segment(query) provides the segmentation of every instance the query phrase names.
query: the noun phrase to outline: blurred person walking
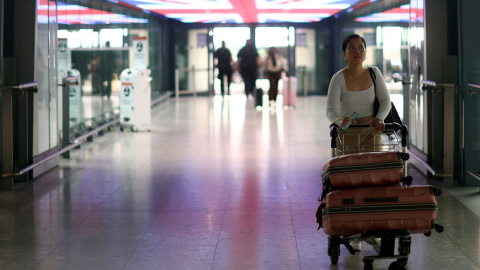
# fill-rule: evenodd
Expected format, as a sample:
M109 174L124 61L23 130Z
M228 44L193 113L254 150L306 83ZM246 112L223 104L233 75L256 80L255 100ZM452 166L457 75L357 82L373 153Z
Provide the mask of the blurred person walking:
M278 91L278 84L283 72L285 71L288 78L290 75L287 70L287 66L286 59L278 53L278 50L273 47L268 50L268 55L265 60L264 65L266 72L267 79L269 80L269 101L271 106L273 107L277 99Z
M230 95L230 87L232 80L232 76L233 72L232 65L233 59L230 50L226 46L225 41L222 41L222 47L217 50L214 54L214 58L216 62L215 66L217 67L219 72L218 77L220 79L220 83L221 95L224 96L225 92L225 75L227 78L227 94Z
M245 86L245 92L246 96L250 95L254 96L254 90L256 87L256 80L258 76L258 67L261 66L261 59L256 48L255 47L252 40L247 40L245 47L241 48L237 55L238 60L239 70L244 82Z

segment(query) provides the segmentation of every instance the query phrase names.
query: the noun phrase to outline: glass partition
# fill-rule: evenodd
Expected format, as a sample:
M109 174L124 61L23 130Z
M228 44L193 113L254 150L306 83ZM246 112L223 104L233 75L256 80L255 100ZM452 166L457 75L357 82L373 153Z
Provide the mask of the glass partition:
M72 76L80 76L78 95L70 91L70 122L71 134L110 119L119 113L121 74L123 70L130 68L141 69L150 69L152 76L152 98L159 96L161 92L158 76L160 72L160 44L161 22L147 14L120 6L100 1L86 1L66 0L63 4L59 4L58 20L59 24L58 34L59 54L59 77Z
M38 88L38 92L34 97L35 103L37 110L35 116L35 140L33 144L33 155L40 154L58 146L59 141L58 130L62 120L62 112L60 104L61 97L58 91L58 76L56 66L57 58L57 44L55 41L57 37L57 7L55 1L41 1L43 5L39 5L37 14L38 30L37 52L36 63Z
M411 145L424 153L428 153L427 134L426 132L428 123L426 118L427 112L426 99L422 87L422 80L424 80L425 65L424 60L425 55L424 48L424 39L423 0L411 0L410 32L409 41L410 39L410 69L412 81L412 86L410 92L410 104L409 108L410 112L410 128L409 130Z

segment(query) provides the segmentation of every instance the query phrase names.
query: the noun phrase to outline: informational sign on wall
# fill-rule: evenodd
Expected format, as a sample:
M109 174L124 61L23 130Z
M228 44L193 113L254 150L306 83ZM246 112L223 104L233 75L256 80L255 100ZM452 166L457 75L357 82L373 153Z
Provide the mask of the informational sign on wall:
M74 126L81 123L82 119L82 102L81 83L80 72L74 69L68 71L67 75L70 76L78 77L78 79L69 82L69 105L70 127Z
M62 80L66 75L68 70L72 69L71 68L70 52L68 48L68 40L64 38L59 38L58 41L58 51L57 49L58 55L58 62L59 80Z
M147 69L148 63L148 41L147 37L133 37L133 68L138 69Z

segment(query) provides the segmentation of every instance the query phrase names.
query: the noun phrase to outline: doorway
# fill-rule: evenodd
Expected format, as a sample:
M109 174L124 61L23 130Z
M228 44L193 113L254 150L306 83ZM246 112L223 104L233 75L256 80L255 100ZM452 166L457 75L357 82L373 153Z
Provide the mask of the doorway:
M222 46L222 41L225 41L226 47L230 50L234 63L238 62L237 61L237 55L240 49L245 46L246 40L251 38L250 27L214 27L213 30L213 40L214 52ZM234 71L232 82L230 89L231 96L232 95L244 94L244 85L240 75L238 71ZM218 78L218 70L214 68L214 94L220 94L220 81Z
M293 61L292 54L288 51L295 45L295 31L293 27L257 27L255 30L255 45L262 60L266 59L268 49L272 47L276 47L281 55L283 55L289 62ZM213 29L213 41L214 51L221 47L222 41L225 41L226 47L230 50L234 62L237 62L237 55L240 49L245 46L246 40L251 39L251 29L248 27L217 27ZM244 84L238 71L234 71L233 80L231 87L231 95L244 94ZM263 75L263 67L260 67L259 74L257 82L257 86L265 90L269 89L268 81ZM218 71L215 69L214 78L214 94L220 94L220 81L217 77ZM292 62L290 66L295 66Z

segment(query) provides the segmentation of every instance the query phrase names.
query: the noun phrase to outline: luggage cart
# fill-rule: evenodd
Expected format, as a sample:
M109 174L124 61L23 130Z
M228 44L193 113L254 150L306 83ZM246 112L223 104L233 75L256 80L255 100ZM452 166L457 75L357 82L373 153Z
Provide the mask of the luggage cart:
M379 259L395 259L389 266L389 270L405 269L411 249L411 231L402 229L400 230L371 230L352 235L336 236L338 235L328 235L328 254L332 264L337 264L340 254L340 246L344 245L352 256L355 252L349 241L355 239L370 244L376 252L377 256L363 256L364 270L372 270L374 260ZM382 136L382 144L378 145L371 145L367 148L359 145L350 145L342 144L342 149L337 149L337 140L342 143L342 133L339 132L339 127L334 124L330 125L330 130L332 154L332 158L345 153L348 155L348 148L355 147L357 152L388 151L398 151L402 157L404 169L402 174L402 185L411 186L412 179L407 173L408 147L407 142L408 130L406 126L395 123L390 124L386 123L385 131L380 133L374 134L374 136ZM351 125L349 129L348 135L364 135L368 125ZM431 228L440 233L444 230L443 226L436 224L432 221ZM322 203L327 193L332 191L332 187L326 187L324 182L324 188L321 200ZM431 191L435 196L439 196L442 191L438 188L432 187ZM322 204L317 211L317 220L324 214L324 210L319 214ZM398 253L395 255L395 241L398 240ZM431 229L423 233L426 237L431 235ZM363 128L362 132L356 133L355 128ZM381 239L380 243L376 242L379 237Z

